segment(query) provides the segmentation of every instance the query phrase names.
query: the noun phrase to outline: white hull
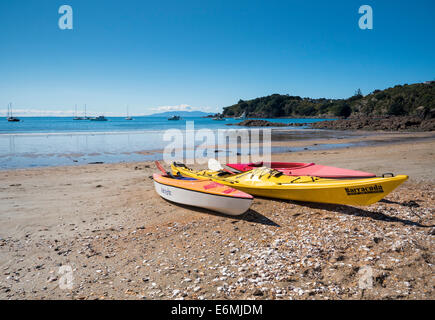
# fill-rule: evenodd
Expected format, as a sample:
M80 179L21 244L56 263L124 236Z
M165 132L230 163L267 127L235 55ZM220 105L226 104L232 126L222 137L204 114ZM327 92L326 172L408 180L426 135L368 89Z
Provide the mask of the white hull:
M222 213L230 215L240 215L247 211L251 205L253 199L217 195L170 186L154 181L155 191L162 197L173 202L203 208Z

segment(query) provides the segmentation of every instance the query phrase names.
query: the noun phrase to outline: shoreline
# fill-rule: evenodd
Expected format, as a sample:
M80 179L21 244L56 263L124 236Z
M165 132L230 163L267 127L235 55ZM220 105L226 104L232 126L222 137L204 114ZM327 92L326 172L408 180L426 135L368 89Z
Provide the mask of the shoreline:
M272 132L272 140L271 149L272 155L284 152L296 152L308 150L315 150L332 149L375 145L382 144L386 145L404 142L411 140L415 142L435 139L435 132L418 132L376 133L368 131L360 131L346 132L327 130L321 130L305 131L289 129L277 129ZM163 149L154 148L149 150L121 151L96 151L88 153L83 152L61 153L52 151L48 153L3 154L0 159L4 159L3 164L0 160L0 171L67 166L69 165L76 166L99 163L113 164L120 163L132 163L146 161L163 160ZM235 146L229 146L229 151L227 151L227 157L234 156L239 152ZM209 146L216 151L224 149L223 145ZM9 165L11 163L22 163L13 167ZM249 152L243 156L252 155Z
M275 200L256 197L250 211L241 217L231 217L167 202L156 195L150 176L157 170L152 162L147 162L70 166L0 171L0 270L0 299L361 299L362 293L358 286L359 270L367 265L373 269L373 288L365 291L363 297L371 299L433 299L435 295L433 284L435 240L434 194L435 178L435 139L428 139L419 142L405 141L390 144L322 150L309 150L271 155L275 161L314 162L376 173L391 172L410 175L410 179L380 202L367 207L338 206ZM73 289L59 289L59 266L71 266L74 278Z

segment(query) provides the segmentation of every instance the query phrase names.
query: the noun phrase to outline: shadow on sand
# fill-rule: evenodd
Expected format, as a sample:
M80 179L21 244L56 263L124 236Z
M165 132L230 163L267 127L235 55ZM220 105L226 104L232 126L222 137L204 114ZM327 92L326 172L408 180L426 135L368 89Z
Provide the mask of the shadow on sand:
M420 205L415 201L420 201L422 200L418 200L414 201L414 200L400 202L384 199L383 199L378 202L389 204L395 204L406 207L420 207Z
M392 217L380 212L374 211L370 211L356 207L344 205L325 204L321 203L300 202L287 200L271 199L273 200L306 207L313 209L324 210L331 212L353 216L360 216L369 218L375 220L387 222L397 222L402 224L424 228L430 228L435 227L435 225L424 225L418 222L413 221L396 217ZM164 200L171 204L191 210L225 218L228 218L238 220L244 220L250 222L276 227L280 227L280 225L261 214L255 210L250 209L245 213L239 216L232 216L219 213L202 208L179 204L165 199ZM383 200L381 202L399 204L408 207L410 202L398 203L388 200ZM260 199L271 200L270 198L256 197Z
M325 210L330 212L349 215L354 216L361 216L369 218L375 220L387 222L396 222L401 223L405 225L418 226L416 227L429 228L434 227L435 225L424 225L420 223L405 219L394 217L389 216L383 213L375 211L370 211L356 207L344 205L325 204L319 203L298 202L294 201L285 201L285 202L304 206L313 209ZM404 204L405 207L409 205Z
M216 216L226 218L237 220L243 220L249 222L256 223L276 227L280 227L280 225L271 220L258 212L256 210L250 209L243 214L238 216L228 215L212 211L207 209L176 203L163 198L162 199L171 204L175 206L191 210Z

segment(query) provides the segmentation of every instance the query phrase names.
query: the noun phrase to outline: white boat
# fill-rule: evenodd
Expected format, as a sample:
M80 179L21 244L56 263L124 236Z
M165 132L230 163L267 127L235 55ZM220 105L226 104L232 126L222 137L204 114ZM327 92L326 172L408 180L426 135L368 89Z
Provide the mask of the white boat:
M224 185L207 180L198 180L190 178L180 177L171 177L167 175L153 174L155 190L160 196L165 199L176 203L203 208L214 211L234 216L242 214L248 210L252 204L253 198L251 195Z
M90 120L95 119L86 115L86 107L87 107L85 103L84 108L84 118L80 120Z
M77 105L75 105L75 115L73 119L74 120L86 120L84 119L86 118L82 117L77 116Z
M91 118L89 119L92 121L107 121L108 119L103 116L97 116L99 117Z
M128 105L127 108L127 115L125 119L126 120L133 120L133 119L130 115L129 117Z
M167 119L170 120L179 120L182 118L179 116L175 115L173 116Z

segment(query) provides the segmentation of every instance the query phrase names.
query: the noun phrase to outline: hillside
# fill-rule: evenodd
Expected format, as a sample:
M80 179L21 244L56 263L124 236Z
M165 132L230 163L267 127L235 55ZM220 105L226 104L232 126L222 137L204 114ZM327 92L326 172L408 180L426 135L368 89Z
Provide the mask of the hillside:
M318 99L304 98L297 96L275 94L268 96L245 101L241 100L236 104L224 108L223 115L228 117L239 116L246 110L248 117L345 117L353 116L416 115L427 117L434 114L435 106L435 81L428 82L430 83L425 83L398 85L394 87L383 90L376 90L364 97L358 89L355 95L347 99L330 99L322 98Z

